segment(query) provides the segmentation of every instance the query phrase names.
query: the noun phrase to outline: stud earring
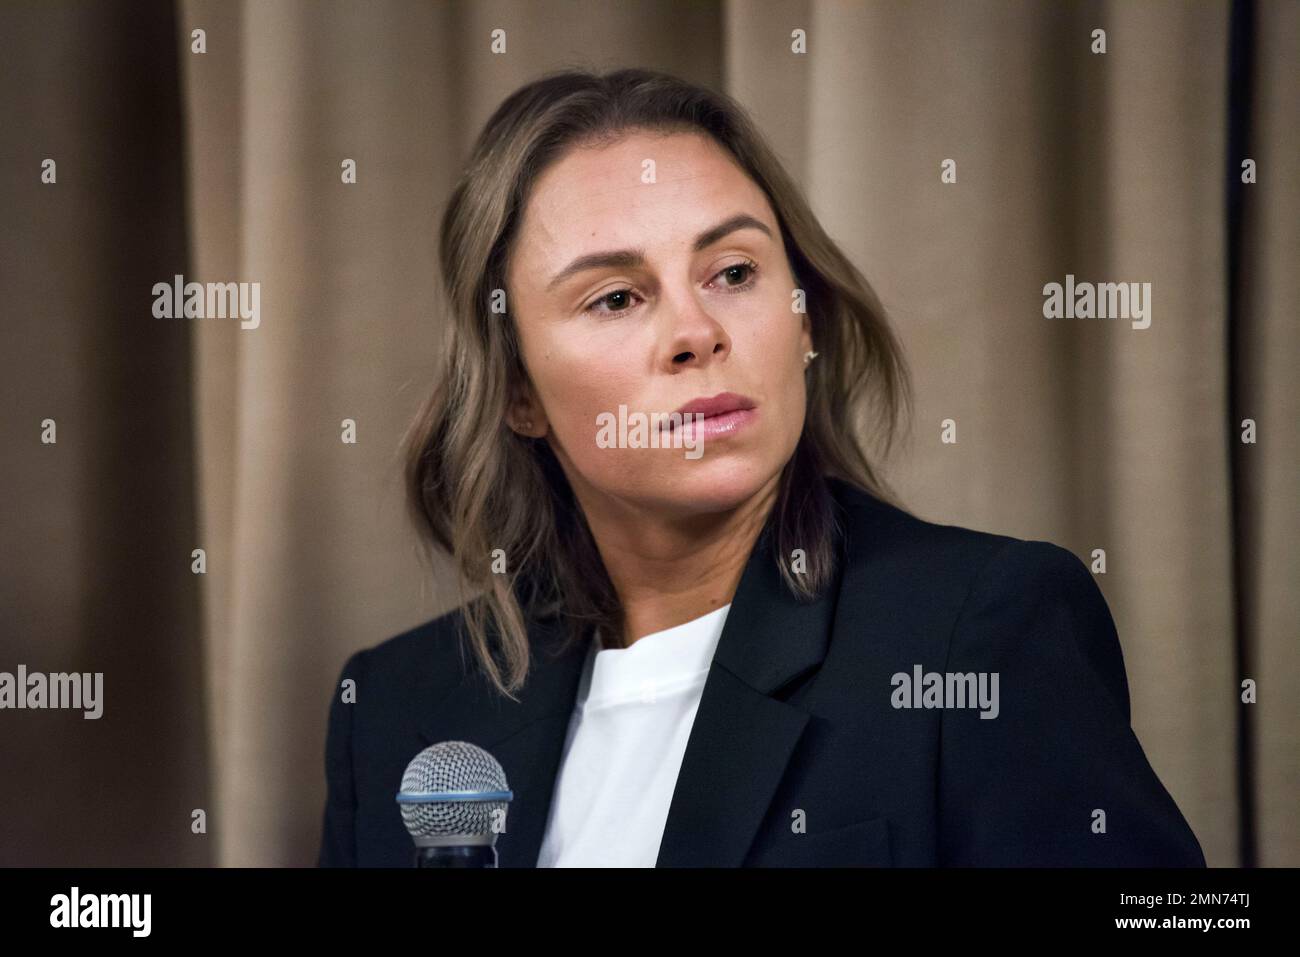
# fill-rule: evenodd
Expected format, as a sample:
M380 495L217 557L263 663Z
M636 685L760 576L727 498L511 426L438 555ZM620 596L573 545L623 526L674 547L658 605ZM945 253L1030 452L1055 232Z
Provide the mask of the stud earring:
M805 365L810 364L813 359L819 355L819 353L812 351L810 351L804 354L804 361Z

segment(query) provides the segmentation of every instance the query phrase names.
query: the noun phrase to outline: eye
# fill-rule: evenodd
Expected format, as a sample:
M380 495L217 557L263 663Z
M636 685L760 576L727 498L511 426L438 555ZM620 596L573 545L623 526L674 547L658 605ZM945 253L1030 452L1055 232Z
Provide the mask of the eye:
M618 315L630 309L630 305L621 306L609 311L602 310L597 307L612 300L618 299L626 302L629 296L634 295L630 288L620 288L595 300L584 309L585 312L608 316Z
M740 291L751 287L754 283L754 276L758 269L757 264L750 260L745 261L724 267L715 277L734 273L734 271L740 271L748 277L745 281L728 285L724 291L731 292Z

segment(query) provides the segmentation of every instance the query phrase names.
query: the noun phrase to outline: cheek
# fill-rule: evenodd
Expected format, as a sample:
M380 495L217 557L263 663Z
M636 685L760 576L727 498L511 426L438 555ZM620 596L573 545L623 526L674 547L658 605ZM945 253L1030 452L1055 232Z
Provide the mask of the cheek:
M798 349L802 331L802 314L792 311L790 297L778 291L770 291L759 300L754 300L741 319L740 327L749 330L752 347L761 350L765 365L782 364Z
M787 311L782 313L779 308L764 313L760 320L752 325L752 336L745 345L757 359L757 364L764 370L767 381L778 382L788 379L792 370L799 375L803 367L801 337L801 315Z
M606 353L562 353L555 349L543 358L535 376L550 425L557 439L575 460L585 459L596 450L597 416L606 412L617 414L619 403L630 404L636 394L633 371L620 365L626 358Z
M775 405L783 433L796 434L801 430L806 410L806 377L803 357L801 315L787 311L771 313L759 330L758 340L751 346L760 358L761 380L768 398L776 400Z

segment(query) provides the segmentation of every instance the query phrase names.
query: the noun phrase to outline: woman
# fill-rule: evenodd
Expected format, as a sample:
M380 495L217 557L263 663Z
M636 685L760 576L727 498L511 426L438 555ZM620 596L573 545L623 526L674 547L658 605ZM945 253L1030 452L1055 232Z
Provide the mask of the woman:
M1200 846L1133 736L1121 649L1105 601L1081 561L1059 546L924 522L896 505L864 446L874 430L887 451L910 388L900 351L871 288L820 227L799 191L739 107L720 94L651 71L625 70L602 76L566 70L515 91L488 121L442 219L441 266L451 316L443 376L410 435L408 481L417 520L453 558L463 595L460 609L351 657L343 670L357 697L332 704L327 745L328 791L320 864L410 867L413 850L393 797L407 761L427 744L456 739L480 745L501 763L515 796L497 843L500 866L1205 865Z

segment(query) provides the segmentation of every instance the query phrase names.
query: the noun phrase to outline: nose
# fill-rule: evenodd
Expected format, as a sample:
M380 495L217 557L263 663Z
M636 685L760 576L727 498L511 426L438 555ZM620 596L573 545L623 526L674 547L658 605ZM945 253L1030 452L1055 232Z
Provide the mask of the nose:
M693 294L687 292L674 299L667 310L669 323L664 353L670 371L677 372L723 358L729 353L731 342L726 330L700 303Z

